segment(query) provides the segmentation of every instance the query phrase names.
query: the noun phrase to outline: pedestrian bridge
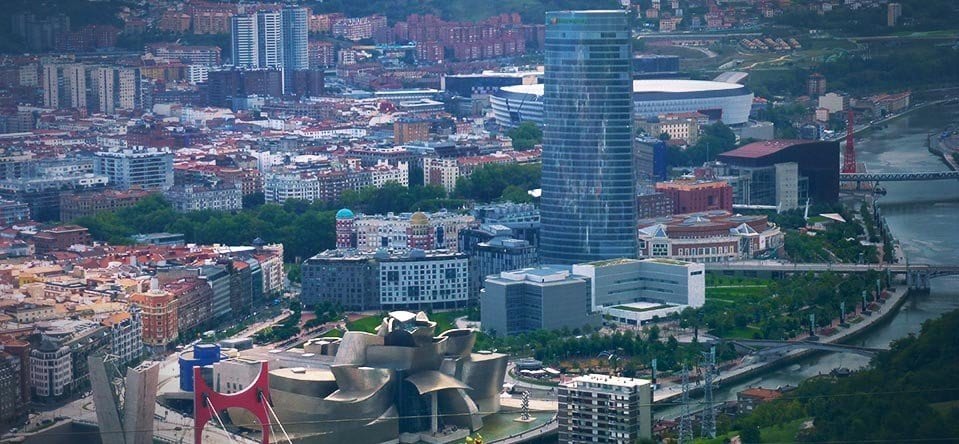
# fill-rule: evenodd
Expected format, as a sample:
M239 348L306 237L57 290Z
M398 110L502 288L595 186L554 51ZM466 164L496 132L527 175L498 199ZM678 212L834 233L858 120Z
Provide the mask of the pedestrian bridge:
M735 345L755 352L764 353L776 353L780 352L784 353L796 349L812 349L832 352L849 353L870 357L874 356L883 349L863 347L850 345L830 343L823 343L815 341L789 341L767 340L756 340L737 339L726 341Z
M715 263L705 263L706 271L730 272L770 272L777 273L818 272L859 273L871 271L879 271L905 275L908 288L916 290L929 290L929 281L933 278L944 276L959 276L959 265L905 264L860 264L838 263L792 263L769 260L750 261Z

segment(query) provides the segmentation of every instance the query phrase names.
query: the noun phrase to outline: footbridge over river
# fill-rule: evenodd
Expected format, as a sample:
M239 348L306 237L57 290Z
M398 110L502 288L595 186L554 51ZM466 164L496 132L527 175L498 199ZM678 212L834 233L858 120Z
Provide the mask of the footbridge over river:
M748 275L757 275L761 273L769 273L775 275L782 275L794 273L813 272L860 273L871 271L887 272L891 274L904 276L909 288L913 290L928 290L930 279L942 276L959 276L959 265L927 264L859 264L837 263L793 263L770 260L752 261L713 263L705 264L707 271L721 272L729 274L740 273Z
M758 339L754 340L740 339L731 339L724 341L731 343L735 346L746 349L751 352L764 353L776 353L780 354L797 349L809 349L833 352L851 353L871 357L884 349L881 349L841 344L820 342L808 340L802 341L783 341Z

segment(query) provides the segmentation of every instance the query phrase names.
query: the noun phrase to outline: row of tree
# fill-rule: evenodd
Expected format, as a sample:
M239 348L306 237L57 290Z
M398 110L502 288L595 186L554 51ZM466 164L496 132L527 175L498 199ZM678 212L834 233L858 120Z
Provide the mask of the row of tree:
M489 165L476 169L471 178L461 178L452 197L441 187L416 185L406 187L390 182L379 188L368 187L358 191L346 191L336 202L290 200L281 205L249 201L250 207L237 212L205 211L178 213L158 194L147 197L133 206L113 212L104 212L78 219L74 222L88 228L95 239L115 244L130 244L134 234L161 232L183 233L188 243L243 245L258 237L270 242L282 243L285 247L286 261L291 262L304 259L335 245L335 211L344 207L368 214L381 214L389 212L434 211L444 208L455 210L465 208L472 201L484 203L502 199L526 202L532 198L525 191L539 186L540 168L538 164L520 165Z
M846 314L853 313L860 301L863 290L872 293L882 276L876 271L853 276L843 276L831 273L794 275L781 280L743 281L732 282L723 280L729 278L711 278L710 285L727 286L742 286L750 291L735 292L731 289L716 297L715 290L707 289L707 302L703 308L685 310L679 315L681 327L708 330L712 334L721 337L731 335L748 338L781 340L792 338L808 330L810 314L814 314L818 327L825 327L840 316L840 305L845 302Z

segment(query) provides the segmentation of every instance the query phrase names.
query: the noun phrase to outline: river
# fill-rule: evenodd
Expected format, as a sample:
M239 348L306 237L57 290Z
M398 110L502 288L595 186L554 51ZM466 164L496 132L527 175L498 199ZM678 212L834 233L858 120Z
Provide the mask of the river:
M959 180L891 183L882 185L889 191L879 202L882 212L910 262L959 264ZM865 164L869 172L924 171L948 170L940 158L930 153L925 146L927 136L959 121L959 105L953 104L924 108L887 123L885 129L868 132L857 138L857 160ZM894 317L856 340L853 344L871 347L886 347L893 341L919 331L923 322L959 308L959 277L943 277L931 280L931 290L928 294L910 297ZM797 385L805 379L841 367L859 369L869 364L868 358L853 354L830 353L816 355L789 366L750 380L714 388L714 397L717 401L734 400L737 392L752 386L774 388L784 385ZM655 411L655 417L675 417L681 413L678 405Z

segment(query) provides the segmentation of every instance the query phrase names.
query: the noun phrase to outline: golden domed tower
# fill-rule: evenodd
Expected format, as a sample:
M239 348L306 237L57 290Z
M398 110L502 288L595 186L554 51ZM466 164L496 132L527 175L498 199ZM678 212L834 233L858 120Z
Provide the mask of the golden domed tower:
M410 223L407 235L408 239L408 247L425 250L431 250L435 249L435 245L433 229L429 222L428 216L422 212L416 212L411 216Z

